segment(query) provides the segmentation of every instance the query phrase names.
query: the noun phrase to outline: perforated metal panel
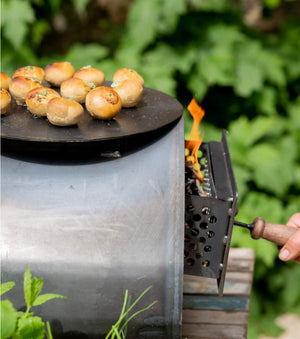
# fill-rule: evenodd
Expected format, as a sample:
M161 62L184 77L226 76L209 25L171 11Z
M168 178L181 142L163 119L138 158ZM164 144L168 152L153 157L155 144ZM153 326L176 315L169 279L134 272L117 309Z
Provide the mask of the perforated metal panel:
M217 279L220 294L222 294L225 276L225 271L228 255L233 224L233 219L236 210L237 190L231 163L225 132L223 132L222 142L210 142L201 144L198 160L204 181L200 184L195 173L192 168L186 167L185 212L185 244L184 255L185 259L184 272L186 274L209 277Z

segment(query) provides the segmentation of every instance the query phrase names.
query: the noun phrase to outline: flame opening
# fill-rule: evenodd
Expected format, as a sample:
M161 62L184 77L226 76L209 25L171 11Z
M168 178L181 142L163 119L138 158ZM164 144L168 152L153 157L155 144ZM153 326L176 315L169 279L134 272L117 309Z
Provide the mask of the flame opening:
M193 118L193 125L190 133L189 138L185 143L185 146L188 151L186 153L186 161L191 162L198 175L201 182L203 182L203 178L200 170L200 166L198 160L198 156L197 154L203 139L199 130L199 125L205 115L205 111L200 107L194 97L189 104L187 108Z

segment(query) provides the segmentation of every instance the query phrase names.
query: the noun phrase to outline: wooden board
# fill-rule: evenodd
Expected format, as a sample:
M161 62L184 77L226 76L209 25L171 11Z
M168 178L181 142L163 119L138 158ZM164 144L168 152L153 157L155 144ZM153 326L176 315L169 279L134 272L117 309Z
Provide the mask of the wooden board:
M229 254L223 297L219 298L216 280L208 278L184 275L184 285L182 331L182 338L194 339L213 338L231 339L236 338L247 338L249 307L253 275L254 263L255 255L252 249L231 248Z

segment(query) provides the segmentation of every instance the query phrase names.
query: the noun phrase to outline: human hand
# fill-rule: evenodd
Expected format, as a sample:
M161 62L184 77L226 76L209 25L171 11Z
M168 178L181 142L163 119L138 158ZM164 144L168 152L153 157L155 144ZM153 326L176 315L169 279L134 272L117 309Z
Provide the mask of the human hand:
M288 226L291 226L299 229L293 236L291 236L284 246L281 249L279 253L279 258L283 261L293 260L298 263L300 263L300 212L295 214L293 214L287 223Z

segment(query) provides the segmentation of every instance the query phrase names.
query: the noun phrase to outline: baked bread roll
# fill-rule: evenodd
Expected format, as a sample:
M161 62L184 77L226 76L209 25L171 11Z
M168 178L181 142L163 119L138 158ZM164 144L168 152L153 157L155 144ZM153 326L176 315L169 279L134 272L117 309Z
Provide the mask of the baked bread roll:
M17 105L22 105L25 103L26 97L29 91L35 88L41 87L41 85L40 81L34 78L30 78L22 76L18 76L14 78L13 78L9 85L9 91L10 93L16 101Z
M93 118L105 120L109 120L116 116L120 112L122 107L122 103L118 93L111 88L101 86L92 90L87 94L85 104L88 111Z
M84 81L80 79L76 78L73 77L64 81L61 83L60 92L62 97L69 99L74 100L80 103L84 103L85 101L86 96L91 89L91 87Z
M87 83L92 89L96 87L98 87L104 85L105 81L105 74L101 70L93 68L91 66L87 66L82 68L74 73L73 77L81 79Z
M47 104L52 98L59 97L61 96L53 89L44 87L40 87L31 90L28 93L25 101L28 109L31 113L36 115L40 117L43 117L47 115Z
M68 79L72 77L75 72L75 68L73 66L70 62L58 62L47 65L45 68L45 80L55 87L59 87L63 81Z
M71 126L77 124L83 116L84 112L82 105L75 101L60 97L58 98L54 98L49 101L47 107L47 117L50 123L57 126Z
M115 72L113 78L113 82L121 81L126 80L135 80L141 83L142 86L144 86L144 80L139 73L138 74L135 70L128 68L121 68Z
M1 72L0 75L0 88L8 90L9 89L9 85L11 81L11 77L5 73L3 72Z
M9 110L11 102L11 96L9 92L6 89L2 88L0 94L0 111L1 115L2 115L6 114Z
M23 76L28 78L32 78L35 80L39 80L42 85L44 82L44 69L40 67L36 66L25 66L16 70L13 75L13 78L20 76Z
M138 82L134 80L125 80L121 82L115 82L111 84L111 86L119 95L121 99L122 105L122 107L128 108L129 107L133 107L137 105L141 99L143 94L143 87L140 82Z

